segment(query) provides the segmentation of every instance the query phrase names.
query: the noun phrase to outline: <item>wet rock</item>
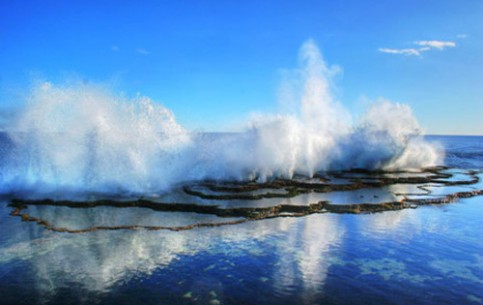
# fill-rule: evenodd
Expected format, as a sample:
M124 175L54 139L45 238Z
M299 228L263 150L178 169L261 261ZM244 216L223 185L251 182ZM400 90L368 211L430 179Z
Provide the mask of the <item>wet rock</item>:
M279 217L300 217L316 213L350 213L355 214L372 213L410 208L415 208L420 205L454 203L460 199L483 195L483 190L473 190L453 193L442 197L428 198L404 198L399 201L377 203L359 203L335 204L325 201L303 205L282 204L266 207L221 207L217 205L204 205L192 203L153 202L142 198L130 201L100 200L78 202L74 201L45 199L37 200L13 199L9 205L12 209L10 216L20 217L22 221L36 223L51 231L71 233L83 233L101 230L162 230L181 231L207 227L215 227L240 224L249 221L255 221ZM204 199L219 200L258 200L266 198L288 198L307 193L325 193L335 191L349 191L379 187L402 183L407 184L419 184L434 183L442 186L463 185L470 185L479 182L477 172L468 172L470 179L459 181L449 181L451 174L441 172L445 167L427 168L413 177L409 172L392 172L359 170L329 173L333 176L351 180L351 175L362 174L373 180L352 179L353 183L343 184L330 184L328 179L310 179L306 181L282 179L277 179L264 183L229 181L202 181L185 185L181 188L186 194ZM145 226L141 225L121 226L94 226L84 229L77 230L53 226L46 220L34 217L26 213L29 206L60 206L83 209L105 206L116 208L132 207L164 212L182 212L212 215L222 218L238 218L240 219L213 223L199 223L182 226ZM396 177L400 174L408 175L403 177ZM362 194L358 198L365 198ZM377 194L372 198L379 198Z

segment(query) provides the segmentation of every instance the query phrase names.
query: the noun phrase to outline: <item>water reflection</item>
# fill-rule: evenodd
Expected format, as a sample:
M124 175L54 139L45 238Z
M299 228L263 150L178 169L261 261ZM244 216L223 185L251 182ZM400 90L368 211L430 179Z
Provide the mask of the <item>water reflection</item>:
M153 211L149 209L133 207L117 208L106 206L102 206L91 208L73 208L61 206L30 206L26 211L30 216L39 218L48 222L54 227L59 228L67 228L71 230L84 230L89 228L102 226L107 227L123 226L127 227L132 226L155 226L176 227L187 226L199 223L217 223L240 220L242 218L228 217L221 218L214 215L202 214L183 212L169 212Z
M22 287L30 292L29 287L36 293L37 299L47 302L70 290L81 291L77 298L85 297L88 302L113 293L134 282L144 280L156 282L148 293L173 294L175 303L231 302L227 296L242 292L245 303L278 300L278 304L291 302L311 304L325 298L329 289L343 276L346 284L356 286L371 285L375 280L381 289L399 283L423 286L449 279L455 283L463 283L469 287L454 286L475 298L479 295L468 292L482 283L481 257L474 256L481 248L481 226L477 226L474 215L482 215L478 205L466 206L464 201L460 205L433 206L363 215L315 214L299 218L278 218L221 227L196 229L182 232L138 230L100 231L81 234L65 234L48 231L34 223L21 222L19 217L11 217L4 201L0 203L0 232L9 232L0 237L0 285L9 281L15 275L8 272L17 265L22 278L31 278ZM181 225L200 222L219 221L217 217L192 213L168 213L132 208L97 207L88 209L48 206L39 206L26 209L32 215L42 217L61 226L80 228L96 225L134 224L159 225ZM421 189L412 185L395 185L388 193L412 194ZM264 292L266 298L250 295L254 285ZM481 196L471 200L481 204Z
M180 234L171 239L170 233L124 232L97 232L90 234L71 235L61 234L49 234L9 246L0 250L1 263L8 263L14 260L26 260L35 274L38 292L44 297L51 296L70 283L76 283L86 290L100 292L105 291L120 280L126 281L137 273L148 275L156 268L169 264L175 257L177 253L186 253L190 250L187 244L186 236Z
M149 277L154 271L168 267L180 257L193 256L201 252L205 254L220 251L221 245L236 245L242 252L228 254L232 256L263 253L266 249L260 247L262 243L272 244L275 248L273 255L276 257L270 281L280 295L293 293L294 287L303 286L304 295L308 298L322 291L332 257L331 248L337 246L346 230L338 225L338 215L314 215L301 219L285 218L251 222L246 224L219 228L192 230L187 232L153 231L101 231L83 234L62 234L45 231L39 226L17 222L13 229L18 232L17 242L2 245L0 249L0 264L7 264L22 260L35 275L35 288L42 299L48 300L71 284L90 292L100 293L107 292L115 286L127 282L136 277ZM83 223L82 217L89 217L89 214L78 209L70 209L71 217ZM278 238L283 235L283 239Z
M288 231L288 235L283 243L278 246L279 262L273 276L274 280L274 287L281 295L293 293L294 287L301 286L304 303L311 304L323 290L328 271L335 258L334 254L332 250L338 247L345 233L345 228L340 226L338 222L338 216L332 215L311 215L300 221L295 222L292 228Z

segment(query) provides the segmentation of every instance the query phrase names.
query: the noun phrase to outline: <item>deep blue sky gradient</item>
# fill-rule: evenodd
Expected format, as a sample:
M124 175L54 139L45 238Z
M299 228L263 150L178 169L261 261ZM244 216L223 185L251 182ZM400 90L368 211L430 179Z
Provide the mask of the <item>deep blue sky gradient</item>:
M402 1L129 1L14 1L2 0L0 4L0 109L7 109L19 102L18 95L27 89L32 82L40 79L58 83L74 78L89 82L107 84L117 92L133 95L139 92L170 108L181 123L189 128L220 129L234 121L241 120L252 112L274 112L277 108L277 95L283 69L296 69L298 51L303 42L310 38L318 44L327 62L342 67L343 73L337 77L337 98L354 113L360 112L366 99L382 97L410 105L422 126L430 133L449 134L483 134L483 5L483 1L416 0ZM420 56L381 53L378 48L411 49L418 40L454 41L457 47L425 52Z

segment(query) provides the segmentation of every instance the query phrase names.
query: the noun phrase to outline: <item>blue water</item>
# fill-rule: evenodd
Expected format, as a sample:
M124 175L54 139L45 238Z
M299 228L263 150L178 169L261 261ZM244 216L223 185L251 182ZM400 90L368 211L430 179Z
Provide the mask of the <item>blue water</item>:
M452 167L463 168L474 168L483 169L483 136L425 136L430 141L434 141L440 143L444 147L445 155L445 164Z
M60 233L49 231L34 223L21 222L19 218L11 216L6 200L0 201L0 304L293 304L483 304L483 196L464 199L451 204L362 215L334 214L318 214L297 218L277 218L221 227L196 229L182 232L160 231L101 231L79 234ZM473 169L480 171L480 182L474 187L482 190L483 148L483 137L459 137L431 136L428 140L440 142L446 151L446 164L462 170ZM111 221L109 211L83 210L69 208L45 209L39 207L30 211L68 223L74 221ZM197 221L197 215L181 216L166 214L167 222ZM129 213L125 213L115 221L130 221ZM147 219L150 215L132 213L134 217Z

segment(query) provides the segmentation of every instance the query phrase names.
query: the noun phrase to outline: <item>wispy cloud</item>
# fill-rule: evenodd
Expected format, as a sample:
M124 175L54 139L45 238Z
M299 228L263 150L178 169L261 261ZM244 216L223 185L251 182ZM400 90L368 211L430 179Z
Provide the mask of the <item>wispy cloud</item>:
M150 54L150 52L145 49L141 48L139 48L136 50L138 54L143 55L145 56Z
M455 47L456 45L456 43L451 41L445 41L429 40L431 41L426 40L422 40L420 41L415 41L414 44L425 47L440 49L441 50L447 47Z
M412 48L400 49L383 48L379 48L379 51L385 53L394 54L413 55L419 56L420 54L420 50Z
M464 39L468 37L468 35L466 34L458 34L456 37L460 39Z
M456 43L452 41L425 40L419 40L412 43L420 47L416 48L405 48L401 49L389 48L379 48L378 50L383 53L395 54L399 54L409 56L420 56L424 52L431 51L429 50L435 49L442 50L446 48L456 47Z
M119 47L115 45L113 45L112 47L111 45L111 50L115 52L119 51Z

